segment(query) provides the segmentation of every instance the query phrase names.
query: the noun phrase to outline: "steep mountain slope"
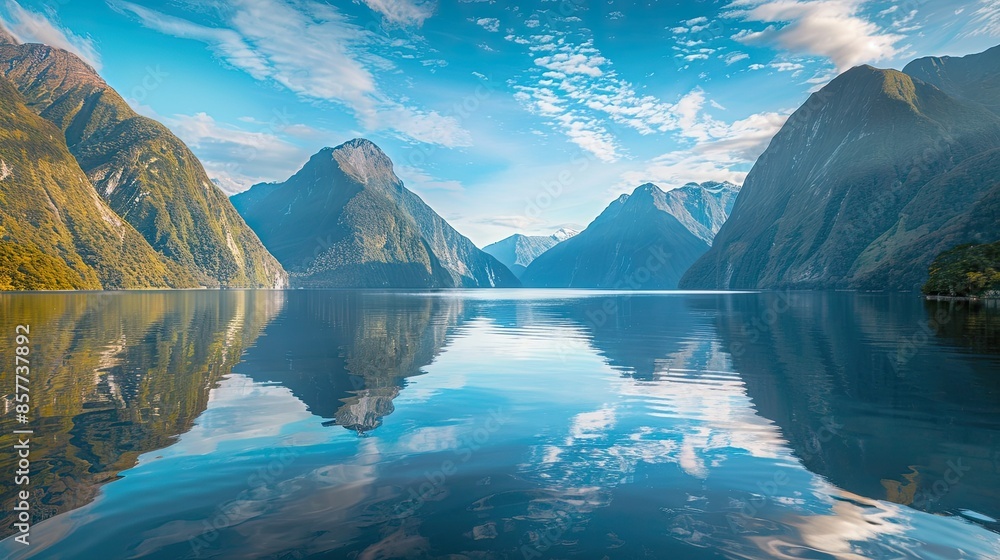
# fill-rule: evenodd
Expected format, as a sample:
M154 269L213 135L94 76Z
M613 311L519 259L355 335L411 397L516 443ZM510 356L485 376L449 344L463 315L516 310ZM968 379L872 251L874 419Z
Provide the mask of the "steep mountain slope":
M522 275L529 264L539 256L557 244L571 237L575 236L578 232L564 228L549 236L528 236L521 234L515 234L483 248L483 251L495 257L518 277Z
M937 87L951 96L976 102L985 106L995 113L1000 113L1000 45L984 52L963 57L927 57L915 60L905 66L903 72L915 78Z
M534 260L520 278L525 286L540 287L607 288L620 289L676 289L680 277L690 265L709 249L709 245L693 233L671 213L671 197L653 184L647 184L637 188L631 195L623 195L606 208L583 232L557 245Z
M118 215L135 227L156 250L191 273L199 284L212 287L277 287L285 284L286 274L236 212L223 192L213 185L195 155L164 126L154 120L137 115L118 94L104 82L94 70L74 55L65 51L38 44L7 44L0 44L0 72L20 90L32 110L61 129L66 143L98 193Z
M730 217L717 236L712 249L689 270L680 284L685 288L801 288L920 289L929 263L953 226L955 240L971 235L990 237L997 233L996 224L976 234L954 222L976 205L988 204L987 196L995 184L991 160L976 160L1000 144L1000 119L981 104L955 98L937 88L897 71L863 66L847 71L814 95L789 119L751 170Z
M134 228L115 214L97 194L68 149L58 129L28 109L21 94L5 79L0 76L0 290L95 289L120 289L162 287L192 287L197 285L194 278L180 267L157 254Z
M356 139L334 148L327 148L314 155L302 169L284 183L258 185L231 198L233 203L268 248L292 275L293 285L317 287L510 287L519 285L515 276L493 257L482 252L405 187L393 171L392 162L379 148L367 140Z

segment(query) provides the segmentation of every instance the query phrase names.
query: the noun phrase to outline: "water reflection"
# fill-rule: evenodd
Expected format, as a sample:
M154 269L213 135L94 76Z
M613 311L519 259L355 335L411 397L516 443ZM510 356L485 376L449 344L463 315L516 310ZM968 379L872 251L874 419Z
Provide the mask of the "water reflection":
M229 372L266 323L280 311L284 294L271 292L230 292L214 293L178 292L170 293L86 294L0 294L0 332L13 334L16 324L30 324L32 423L36 436L32 440L32 508L36 522L92 501L102 483L116 478L119 472L134 466L140 454L172 444L176 435L190 430L196 417L205 410L211 387ZM5 412L0 427L0 446L7 450L14 444L13 399L10 393L5 398ZM11 511L16 490L5 477L1 495L5 511ZM16 457L11 453L0 454L0 472L13 473ZM0 344L0 361L6 365L14 362L11 343ZM4 392L13 389L13 378L5 367L1 376ZM7 523L0 530L5 537L13 532Z
M774 295L723 301L716 316L720 334L760 414L775 421L805 466L842 488L861 495L901 503L924 511L960 514L963 508L997 518L1000 501L1000 366L998 359L967 352L968 332L982 332L977 325L996 320L983 314L970 314L965 310L915 304L907 299L847 294ZM937 316L946 334L938 337L929 324Z
M343 427L363 433L378 428L384 416L393 413L393 401L408 378L422 373L421 369L431 363L445 345L448 329L464 321L463 301L455 298L412 298L365 292L307 292L295 293L289 302L285 313L268 328L265 334L244 358L246 372L256 381L277 383L290 389L315 414Z
M618 557L865 558L999 556L1000 406L992 316L951 311L953 319L928 326L939 310L914 298L839 294L612 294L589 292L478 291L429 293L293 292L211 397L204 414L171 446L144 457L90 504L37 525L35 554L78 558L407 557L499 558ZM93 430L84 436L94 446L123 447L123 441ZM206 341L227 330L218 320L200 333ZM130 402L145 403L153 393L133 390ZM7 540L0 549L28 558ZM117 366L126 371L136 362L127 355ZM178 370L201 371L192 360Z

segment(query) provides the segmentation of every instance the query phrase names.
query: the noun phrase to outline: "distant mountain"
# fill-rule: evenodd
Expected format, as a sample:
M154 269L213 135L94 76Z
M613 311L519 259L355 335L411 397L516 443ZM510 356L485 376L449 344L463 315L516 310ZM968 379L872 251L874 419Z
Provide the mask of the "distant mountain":
M0 290L126 289L160 287L196 287L197 283L192 275L156 252L130 224L118 216L98 195L69 150L59 130L27 108L23 97L7 79L0 77Z
M562 228L552 235L548 236L528 236L520 234L515 234L483 248L483 251L495 257L517 276L521 276L531 262L540 255L560 242L576 235L578 231Z
M928 264L938 253L961 243L996 241L1000 236L1000 117L988 107L997 105L996 72L1000 50L996 49L961 59L922 59L906 67L916 75L935 81L951 93L899 71L862 66L847 71L811 97L784 125L751 170L731 215L708 252L688 271L680 285L685 288L761 288L915 290L926 280Z
M115 214L135 228L154 249L195 278L195 284L211 287L280 287L286 283L286 274L236 212L224 193L212 183L198 160L190 150L162 124L137 114L91 67L69 52L37 44L14 44L10 35L0 36L0 72L17 87L32 111L54 124L89 181Z
M581 233L551 248L533 261L521 277L524 286L623 289L674 289L686 269L709 249L709 243L687 227L681 220L705 229L716 211L694 212L684 204L685 200L711 201L713 195L700 196L693 187L681 192L665 192L653 184L639 186L631 195L622 195L610 205ZM728 195L718 198L729 200Z
M232 197L232 202L268 248L292 275L293 285L308 287L518 287L518 279L495 258L481 251L469 240L456 231L404 185L394 172L392 162L375 144L363 139L354 139L335 148L325 148L311 158L300 171L283 183L260 184Z
M707 182L700 184L693 182L667 192L664 199L669 213L675 217L688 229L698 237L710 245L730 214L740 191L740 187L729 182Z

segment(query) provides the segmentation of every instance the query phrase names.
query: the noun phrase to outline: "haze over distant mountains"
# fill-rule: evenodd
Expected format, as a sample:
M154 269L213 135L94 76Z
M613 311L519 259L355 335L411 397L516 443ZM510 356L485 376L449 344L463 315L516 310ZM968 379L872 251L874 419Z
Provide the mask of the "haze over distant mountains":
M579 233L574 230L563 228L548 236L531 236L516 234L484 247L483 251L493 255L519 278L534 259L555 245Z
M630 195L623 195L606 208L582 233L556 245L532 261L521 277L524 286L537 287L607 288L616 289L673 289L689 266L709 249L712 239L733 206L740 188L728 183L706 183L701 185L689 184L681 188L665 192L653 184L641 185Z
M236 212L224 194L212 184L197 158L164 125L138 115L86 64L70 52L38 44L17 44L9 33L0 33L0 100L10 118L0 150L4 179L0 181L0 215L4 215L2 281L10 289L196 287L284 287L286 274Z
M722 228L711 250L692 266L680 284L686 288L760 288L917 290L926 278L928 266L938 253L962 243L996 241L1000 234L1000 47L961 58L924 58L910 63L903 72L860 66L847 71L811 97L786 123L751 170L729 220Z
M471 287L515 287L520 285L516 277L502 264L456 231L417 196L406 188L394 172L392 162L376 145L365 139L354 139L335 148L325 148L310 159L301 170L283 183L259 184L231 198L234 205L271 251L291 274L293 285L305 287L406 287L410 288Z

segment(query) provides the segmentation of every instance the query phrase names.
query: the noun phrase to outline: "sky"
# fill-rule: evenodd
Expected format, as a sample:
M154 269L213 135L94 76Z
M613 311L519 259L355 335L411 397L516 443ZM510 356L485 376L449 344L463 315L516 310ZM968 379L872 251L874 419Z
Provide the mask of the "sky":
M790 113L839 73L861 63L895 69L920 56L967 55L1000 44L1000 0L699 0L677 1L595 0L230 0L0 0L0 19L22 42L41 42L72 51L89 62L139 112L163 122L193 149L217 183L231 195L260 182L286 180L319 150L360 136L374 141L389 155L404 183L480 247L515 233L547 235L562 227L582 229L617 196L649 181L669 190L693 181L741 181Z

